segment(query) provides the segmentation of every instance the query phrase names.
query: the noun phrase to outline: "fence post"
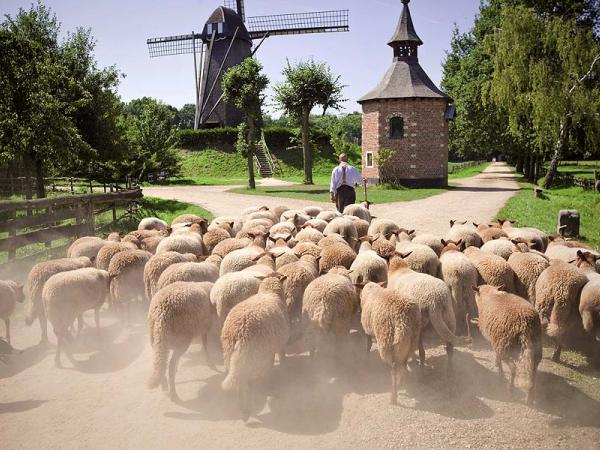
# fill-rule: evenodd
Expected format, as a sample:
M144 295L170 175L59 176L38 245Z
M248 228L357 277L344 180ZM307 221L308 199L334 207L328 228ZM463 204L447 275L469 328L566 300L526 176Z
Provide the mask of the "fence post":
M16 256L16 247L12 244L8 251L8 260L13 260ZM17 235L17 230L15 226L15 224L13 224L13 225L8 232L9 237L13 237ZM14 220L15 218L16 220L16 209L12 211L11 212L9 217Z
M90 194L93 194L93 187L91 178L90 177L89 182Z
M74 194L73 177L70 177L70 188L72 196Z
M89 235L94 236L95 234L95 223L94 208L94 204L92 199L90 199L87 205L87 223Z

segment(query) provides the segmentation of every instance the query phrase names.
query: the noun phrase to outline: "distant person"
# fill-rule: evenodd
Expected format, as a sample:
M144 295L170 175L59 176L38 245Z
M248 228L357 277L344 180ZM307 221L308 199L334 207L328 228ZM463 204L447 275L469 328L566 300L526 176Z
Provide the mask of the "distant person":
M332 203L336 203L336 206L339 212L342 212L347 205L354 204L356 200L356 194L354 186L364 182L363 178L356 168L348 164L348 156L344 153L339 156L340 164L333 169L331 178L330 193L330 198Z

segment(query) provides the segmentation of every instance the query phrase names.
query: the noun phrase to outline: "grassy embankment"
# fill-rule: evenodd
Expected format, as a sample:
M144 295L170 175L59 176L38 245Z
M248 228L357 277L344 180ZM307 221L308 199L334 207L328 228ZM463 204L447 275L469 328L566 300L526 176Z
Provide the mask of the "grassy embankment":
M600 194L591 190L584 190L578 187L559 187L544 191L544 198L535 198L533 194L533 183L520 182L522 190L510 199L497 215L498 218L508 218L517 221L517 226L529 226L536 227L550 234L556 233L556 227L559 209L575 209L579 211L581 219L580 238L600 251ZM576 165L572 164L560 165L559 172L577 172L577 176L593 178L593 169L600 170L600 164L592 163Z

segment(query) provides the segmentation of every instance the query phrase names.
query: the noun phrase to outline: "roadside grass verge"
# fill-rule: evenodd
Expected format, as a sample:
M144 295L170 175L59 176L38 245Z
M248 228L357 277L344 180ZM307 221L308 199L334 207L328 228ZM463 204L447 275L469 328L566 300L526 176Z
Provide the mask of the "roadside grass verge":
M279 187L259 187L255 190L251 190L247 188L236 188L229 191L235 193L253 195L259 195L307 200L321 202L329 202L329 184L320 184L316 185L302 185ZM447 191L447 189L419 189L391 188L384 186L370 186L368 189L368 197L369 201L376 204L416 200L421 199L440 194ZM362 187L357 187L357 202L364 201L364 193Z
M520 184L522 190L512 197L498 213L496 217L516 220L519 227L529 226L538 228L549 234L555 234L559 209L575 209L579 211L581 220L581 240L586 241L594 247L600 250L600 194L590 190L586 191L578 187L568 187L545 190L543 198L535 198L533 194L533 184L522 182Z
M462 170L451 173L449 173L448 178L451 179L465 178L474 176L478 175L484 171L491 163L487 162L476 166L468 167ZM449 163L449 167L450 165L453 163Z

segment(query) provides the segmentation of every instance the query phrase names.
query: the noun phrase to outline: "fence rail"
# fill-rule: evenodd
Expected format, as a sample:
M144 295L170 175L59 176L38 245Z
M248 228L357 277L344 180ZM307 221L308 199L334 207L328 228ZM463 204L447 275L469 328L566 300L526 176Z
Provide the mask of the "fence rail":
M558 172L555 174L554 183L555 186L565 187L572 186L580 187L585 190L597 190L598 183L600 180L600 173L594 171L594 178L585 178L577 177L572 174L563 172ZM541 168L539 172L539 177L545 177L547 173L547 168Z
M44 255L57 255L65 251L69 244L64 244L64 239L69 239L87 235L94 235L97 231L95 216L100 213L112 209L113 213L113 222L117 221L116 207L128 206L144 197L140 188L109 193L74 195L69 195L39 199L9 201L0 201L0 237L0 256L7 252L7 263L15 262L32 261ZM44 244L46 249L26 256L17 258L17 251L21 248L35 244ZM54 241L60 242L53 246Z

